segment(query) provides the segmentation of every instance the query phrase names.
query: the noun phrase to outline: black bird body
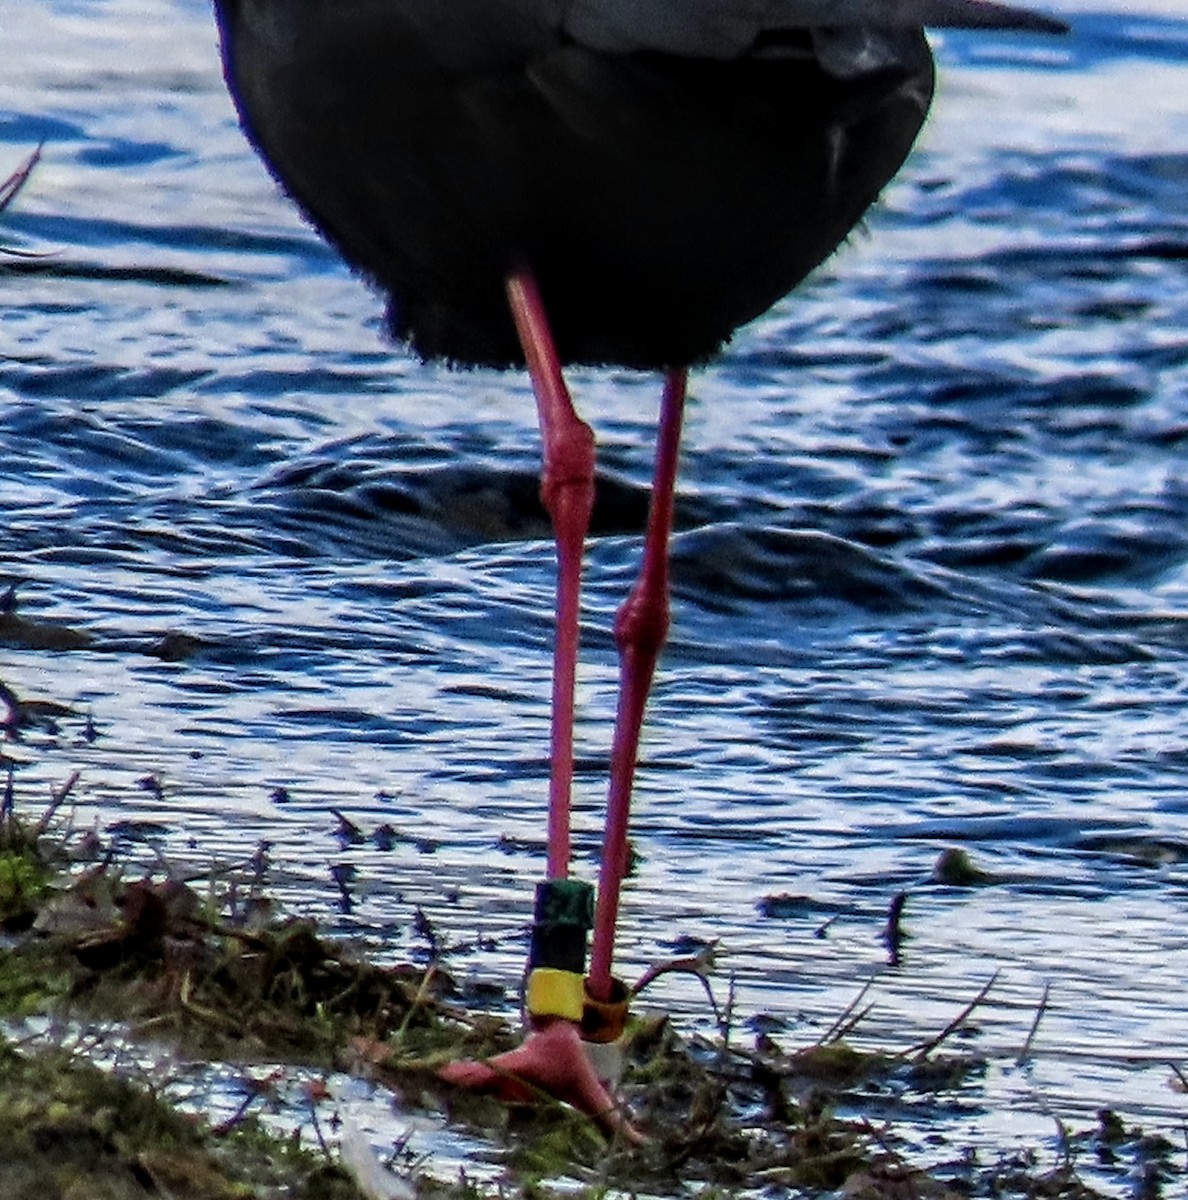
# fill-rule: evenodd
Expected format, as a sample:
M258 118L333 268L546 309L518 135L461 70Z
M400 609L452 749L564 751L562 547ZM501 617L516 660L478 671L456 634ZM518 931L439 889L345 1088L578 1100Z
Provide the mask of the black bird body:
M538 281L562 361L664 368L699 361L714 353L737 327L763 313L835 249L900 166L918 133L932 93L932 60L920 28L899 28L882 60L845 78L824 64L809 29L764 30L741 52L687 55L648 47L629 33L610 51L582 44L547 13L559 6L536 0L216 0L227 78L247 132L282 185L345 258L388 292L390 328L423 356L503 366L524 361L507 308L504 283L510 270L526 266Z

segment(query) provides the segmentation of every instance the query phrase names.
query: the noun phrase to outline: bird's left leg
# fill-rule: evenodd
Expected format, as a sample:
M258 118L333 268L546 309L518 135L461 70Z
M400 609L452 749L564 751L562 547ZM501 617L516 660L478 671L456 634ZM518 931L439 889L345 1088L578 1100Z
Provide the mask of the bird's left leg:
M625 1003L626 990L614 980L611 971L621 883L628 868L628 825L632 790L645 708L658 658L669 628L669 549L680 438L687 384L687 371L675 369L667 374L660 416L651 502L640 573L635 587L616 615L615 632L620 658L620 693L612 753L611 774L588 983L590 998L599 1006Z

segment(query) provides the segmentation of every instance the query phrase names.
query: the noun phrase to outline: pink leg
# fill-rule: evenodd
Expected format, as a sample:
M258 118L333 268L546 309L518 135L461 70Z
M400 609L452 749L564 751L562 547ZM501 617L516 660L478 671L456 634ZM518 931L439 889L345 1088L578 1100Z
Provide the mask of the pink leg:
M585 1054L577 1026L566 1020L551 1020L536 1027L521 1046L484 1062L456 1062L439 1069L438 1075L446 1081L469 1090L493 1095L508 1103L527 1103L537 1100L541 1091L569 1105L591 1118L609 1136L618 1135L635 1144L643 1141L600 1081Z
M574 688L579 635L579 596L583 546L593 504L594 444L592 430L577 416L564 381L539 292L532 274L523 270L507 278L507 293L536 395L543 440L542 501L552 517L558 553L557 618L553 687L552 763L548 838L548 878L564 879L568 873L570 854L569 808L573 769ZM576 1019L533 1015L531 1032L519 1047L484 1062L451 1062L437 1071L441 1078L470 1090L490 1092L510 1102L530 1101L543 1091L589 1115L605 1132L637 1143L640 1139L598 1078L584 1050Z
M641 728L656 663L667 634L669 622L668 548L672 524L673 502L687 376L685 370L673 370L667 375L660 417L652 496L640 574L634 589L619 611L614 629L620 656L620 693L612 755L609 796L598 891L588 988L594 1000L609 1001L613 990L611 970L621 882L627 870L629 810Z
M552 709L551 756L547 873L550 880L567 877L570 858L570 803L574 757L574 694L579 638L579 610L583 547L594 502L594 437L591 428L578 417L566 386L537 285L532 273L524 269L508 276L506 289L536 397L543 442L541 499L552 519L557 546L558 570Z

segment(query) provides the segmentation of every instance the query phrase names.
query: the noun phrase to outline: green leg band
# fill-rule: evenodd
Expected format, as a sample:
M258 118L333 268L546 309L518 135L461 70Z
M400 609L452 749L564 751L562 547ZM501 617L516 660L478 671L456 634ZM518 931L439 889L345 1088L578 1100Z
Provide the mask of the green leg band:
M594 892L591 884L567 879L545 881L537 886L529 963L529 970L545 968L576 973L580 978L585 969L587 933L593 924Z

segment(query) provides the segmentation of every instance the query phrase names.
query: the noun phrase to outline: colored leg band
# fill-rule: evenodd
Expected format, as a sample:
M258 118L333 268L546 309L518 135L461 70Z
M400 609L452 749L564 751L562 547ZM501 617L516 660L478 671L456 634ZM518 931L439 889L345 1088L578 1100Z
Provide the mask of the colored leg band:
M589 884L568 879L553 879L537 885L529 962L530 970L546 968L583 975L585 968L587 934L593 923L594 901L593 887Z
M534 1017L560 1017L576 1023L582 1022L586 1003L584 983L580 973L538 966L528 974L525 1000L528 1013Z
M581 1036L586 1042L606 1043L618 1040L624 1032L629 1011L630 991L620 979L612 979L612 995L609 1001L597 1001L585 991L583 1009L581 1017Z

